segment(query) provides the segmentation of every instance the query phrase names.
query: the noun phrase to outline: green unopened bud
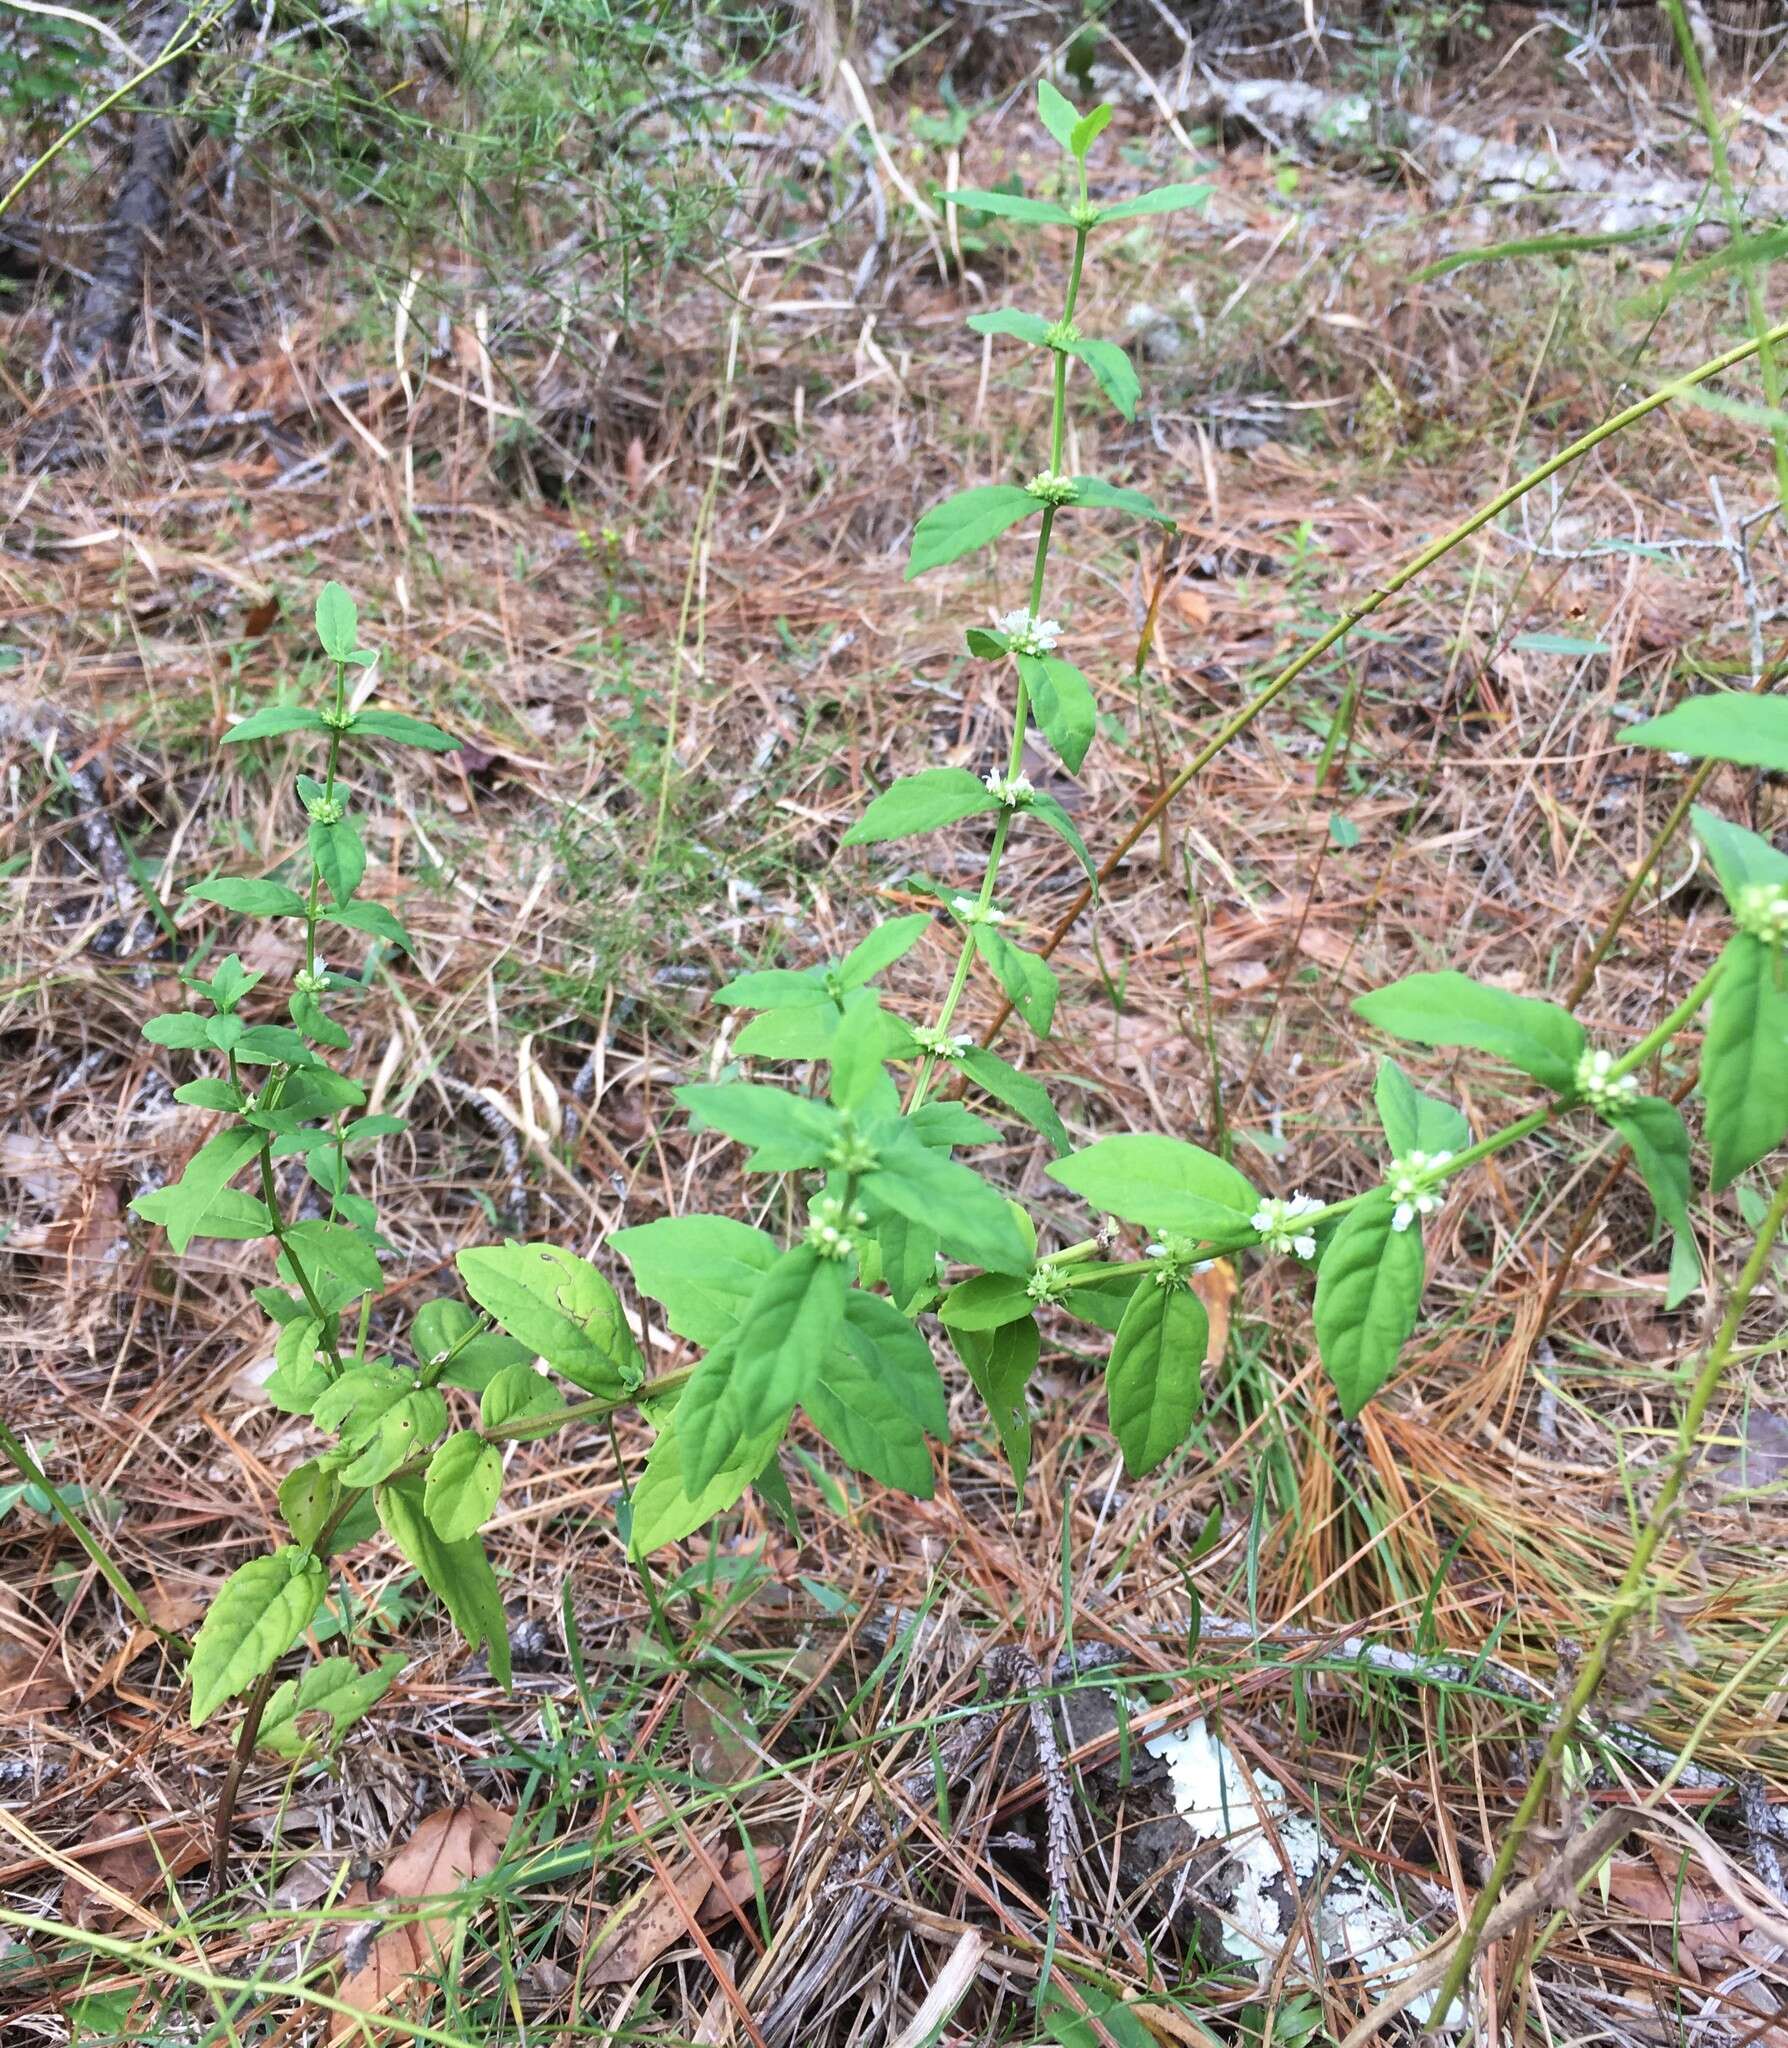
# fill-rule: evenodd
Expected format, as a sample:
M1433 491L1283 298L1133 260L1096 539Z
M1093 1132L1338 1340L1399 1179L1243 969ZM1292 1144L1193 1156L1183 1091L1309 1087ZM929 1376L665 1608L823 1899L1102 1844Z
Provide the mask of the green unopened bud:
M1100 210L1096 203L1086 200L1081 200L1071 205L1068 209L1071 221L1078 229L1087 230L1096 224L1100 216Z
M1047 505L1060 506L1072 503L1078 495L1078 487L1073 477L1049 470L1044 470L1035 475L1025 487L1030 496Z
M332 707L324 710L320 713L323 723L333 730L346 731L353 725L356 713L344 707L338 710Z
M1788 883L1748 883L1738 890L1734 907L1735 919L1740 929L1770 946L1781 944L1788 935Z
M307 806L307 814L313 822L325 826L332 826L341 822L345 815L345 806L339 798L326 796L310 800Z
M879 1166L879 1155L873 1146L854 1130L847 1129L829 1146L825 1155L825 1162L832 1169L849 1174L861 1174L873 1171Z
M1063 318L1049 326L1043 338L1045 345L1060 352L1072 347L1080 338L1075 322Z
M1051 1265L1040 1265L1033 1271L1026 1284L1027 1297L1038 1304L1055 1304L1067 1299L1071 1291L1067 1274Z

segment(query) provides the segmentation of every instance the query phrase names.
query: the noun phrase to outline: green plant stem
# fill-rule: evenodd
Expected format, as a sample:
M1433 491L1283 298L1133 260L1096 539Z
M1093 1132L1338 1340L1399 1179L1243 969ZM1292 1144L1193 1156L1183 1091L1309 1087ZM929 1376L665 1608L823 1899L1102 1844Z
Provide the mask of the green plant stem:
M1617 435L1687 393L1788 338L1788 323L1783 323L1700 364L1608 418L1483 503L1463 521L1413 556L1279 671L1209 739L1137 817L1099 867L1095 882L1081 886L1040 951L1046 959L1058 949L1093 899L1096 890L1112 878L1132 850L1197 775L1319 659L1392 598L1536 488ZM1001 1004L981 1041L990 1047L1013 1009L1009 998Z
M1059 348L1054 351L1049 467L1052 474L1059 474L1065 446L1068 354ZM1049 556L1058 506L1045 503L1034 552L1027 611L1033 625L1041 615ZM967 985L975 950L971 932L965 931L953 975L933 1028L939 1034L947 1032ZM990 907L1014 812L1001 809L976 900L978 913L985 914ZM1020 774L1030 709L1027 687L1020 673L1017 678L1006 772L1010 778ZM1060 323L1065 328L1071 325L1082 281L1088 230L1081 227L1076 234ZM928 1052L920 1064L905 1105L908 1114L924 1102L937 1065L937 1055Z
M1698 114L1708 145L1713 172L1733 246L1741 242L1744 234L1744 217L1731 168L1724 129L1714 105L1707 76L1681 0L1660 0L1661 9L1669 22L1696 102ZM1781 381L1774 351L1762 281L1762 266L1753 262L1740 266L1750 330L1755 340L1766 403L1772 413L1780 414L1782 399ZM1788 433L1778 422L1771 427L1778 494L1784 514L1788 518Z
M1583 1714L1590 1708L1625 1628L1645 1602L1647 1573L1667 1530L1699 1445L1701 1428L1732 1353L1744 1313L1765 1269L1788 1210L1788 1180L1786 1176L1775 1193L1680 1419L1675 1446L1656 1497L1594 1643L1553 1726L1529 1784L1511 1822L1488 1879L1480 1890L1433 2006L1437 2017L1449 2013L1469 1973L1486 1925L1537 1816L1561 1768Z
M83 1549L98 1572L117 1595L131 1616L175 1655L186 1658L190 1652L185 1640L155 1624L138 1594L81 1517L42 1470L28 1448L4 1423L0 1423L0 1452L26 1482L43 1492L56 1516Z

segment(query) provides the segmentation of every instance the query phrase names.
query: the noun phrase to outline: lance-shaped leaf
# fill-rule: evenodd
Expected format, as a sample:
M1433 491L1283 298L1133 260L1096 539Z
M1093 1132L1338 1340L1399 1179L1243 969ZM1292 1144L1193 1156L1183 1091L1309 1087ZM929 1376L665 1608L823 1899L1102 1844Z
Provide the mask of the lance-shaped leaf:
M1610 1105L1603 1114L1628 1145L1652 1199L1658 1217L1674 1234L1666 1307L1674 1309L1700 1284L1701 1273L1689 1209L1691 1160L1688 1136L1677 1106L1662 1098L1638 1097Z
M443 1540L425 1514L423 1480L413 1476L391 1481L377 1489L375 1497L381 1524L406 1559L440 1600L471 1650L487 1649L492 1673L506 1689L513 1678L507 1620L499 1587L480 1539L476 1535L454 1543Z
M1401 1348L1415 1328L1424 1281L1424 1255L1419 1227L1394 1230L1390 1198L1380 1190L1344 1216L1323 1251L1318 1272L1314 1319L1320 1357L1340 1396L1344 1415L1356 1416L1394 1371Z
M1704 1099L1714 1187L1720 1190L1779 1146L1788 1132L1788 959L1781 948L1766 946L1750 933L1739 932L1727 942L1711 1003L1703 1049L1700 1091Z
M990 1330L951 1329L952 1341L993 1420L1017 1490L1023 1493L1030 1461L1032 1434L1026 1391L1038 1361L1041 1338L1033 1315Z
M1470 1128L1463 1114L1448 1103L1418 1092L1396 1061L1386 1057L1381 1060L1375 1094L1376 1105L1391 1153L1398 1159L1417 1149L1431 1156L1440 1151L1456 1153L1470 1144Z
M261 708L234 726L224 736L226 744L275 737L298 731L327 732L330 728L320 712L310 707L291 705L274 705Z
M1069 813L1054 795L1041 791L1033 791L1023 807L1046 823L1070 848L1096 894L1097 890L1097 871L1078 829Z
M1556 1004L1478 983L1455 971L1419 973L1356 998L1352 1007L1363 1019L1392 1035L1434 1047L1471 1047L1505 1059L1557 1093L1573 1090L1577 1066L1588 1040L1576 1018Z
M1019 1014L1038 1037L1047 1037L1052 1026L1059 995L1059 979L1044 959L1019 946L990 924L979 923L969 926L971 942L986 963Z
M343 585L333 579L325 582L315 601L314 616L317 634L324 651L333 661L346 662L358 651L358 617L355 602Z
M873 1126L869 1135L879 1158L878 1167L862 1177L858 1192L871 1213L892 1209L933 1233L946 1255L996 1272L1029 1273L1033 1252L1020 1230L1007 1199L971 1169L926 1146L901 1121L891 1120Z
M408 1660L400 1653L384 1657L374 1669L366 1672L345 1655L325 1658L294 1680L286 1680L270 1694L257 1737L259 1747L294 1760L317 1746L333 1746L353 1723L362 1718L389 1690ZM323 1717L328 1724L326 1733L299 1725L303 1716Z
M1628 728L1621 736L1627 743L1782 772L1788 771L1788 696L1722 691L1690 698L1659 717Z
M1017 309L1005 308L970 314L966 324L977 333L1014 337L1038 345L1045 345L1050 331L1049 324L1041 315Z
M186 895L194 900L211 902L242 914L259 917L302 916L307 908L304 897L288 885L272 880L241 877L214 877L188 887Z
M1760 836L1696 805L1690 813L1694 829L1712 859L1729 908L1738 912L1741 892L1750 887L1788 884L1788 855Z
M1206 1310L1190 1288L1162 1273L1135 1287L1115 1335L1105 1375L1108 1409L1128 1474L1137 1478L1156 1468L1184 1442L1199 1406L1202 1372L1209 1335Z
M800 1171L820 1167L839 1133L839 1114L830 1106L793 1095L784 1089L757 1083L688 1084L673 1091L676 1099L691 1115L697 1129L715 1129L752 1148L745 1164L750 1170L770 1172Z
M741 1438L705 1485L693 1486L686 1478L683 1467L682 1423L683 1407L681 1401L655 1440L644 1471L632 1495L628 1553L637 1560L692 1533L736 1502L773 1461L787 1418Z
M982 1090L1007 1107L1047 1138L1055 1158L1063 1157L1070 1149L1067 1133L1044 1085L984 1048L965 1048L954 1063Z
M865 985L901 959L925 936L933 921L928 913L918 912L885 921L870 932L847 954L837 969L838 984L846 991Z
M178 1182L132 1201L131 1208L147 1220L164 1226L173 1251L183 1254L194 1237L202 1235L236 1235L235 1230L221 1231L208 1227L217 1221L229 1181L256 1155L263 1139L254 1129L239 1125L218 1132L195 1152Z
M1064 150L1070 149L1075 130L1081 119L1080 111L1046 78L1038 82L1038 111L1046 129Z
M352 729L357 737L376 737L430 751L442 752L459 750L460 741L431 722L403 713L375 708L360 711L355 716Z
M608 1246L627 1261L639 1291L663 1306L671 1330L706 1349L732 1335L763 1275L780 1255L775 1241L764 1232L733 1219L708 1214L661 1219L611 1233Z
M1074 218L1067 208L1055 202L1039 200L1024 195L970 188L947 190L934 187L935 197L962 210L1038 225L1074 225Z
M1125 419L1133 419L1141 394L1139 379L1129 357L1117 344L1101 339L1077 338L1067 344L1067 352L1085 363L1104 394Z
M1076 488L1075 504L1083 507L1116 509L1168 526L1175 524L1173 516L1162 511L1146 494L1128 487L1116 486L1097 478L1077 475L1074 480Z
M469 1293L502 1327L587 1393L620 1396L643 1378L643 1363L612 1286L591 1264L559 1246L510 1242L501 1247L481 1247L460 1252L456 1262Z
M1097 711L1095 698L1085 675L1071 662L1052 656L1017 655L1016 666L1029 694L1035 722L1070 771L1079 771L1096 730Z
M909 580L989 544L1020 521L1040 511L1039 501L1018 485L988 485L964 490L925 512L915 527L906 575Z
M424 1512L444 1541L455 1542L478 1533L491 1513L501 1492L503 1469L501 1449L471 1431L457 1431L440 1444L431 1457L425 1479Z
M961 768L936 768L901 779L872 801L863 815L844 836L843 845L871 843L928 832L967 817L1001 808L999 801L982 779Z
M1100 205L1097 216L1100 224L1111 224L1190 208L1202 210L1209 202L1213 187L1207 183L1180 183L1157 189L1130 199Z
M342 905L352 900L364 875L366 864L365 848L358 830L351 819L344 817L330 824L312 820L307 829L307 849L335 904Z

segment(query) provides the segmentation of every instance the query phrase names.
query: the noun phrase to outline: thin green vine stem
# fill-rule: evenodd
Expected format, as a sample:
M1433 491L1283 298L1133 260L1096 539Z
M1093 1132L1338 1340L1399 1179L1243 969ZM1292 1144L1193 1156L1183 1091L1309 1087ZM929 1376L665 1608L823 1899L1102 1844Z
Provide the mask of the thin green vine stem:
M1060 472L1066 436L1068 354L1065 348L1054 348L1050 437L1050 474ZM1057 509L1054 503L1045 503L1034 551L1027 608L1033 626L1040 617ZM975 950L971 933L965 930L953 974L932 1030L939 1039L947 1032L967 986ZM976 900L976 915L984 917L989 910L1010 829L1012 809L1001 808ZM1030 712L1028 689L1021 673L1017 676L1006 772L1009 778L1019 775ZM1060 324L1063 331L1070 328L1080 292L1089 230L1082 226L1076 232ZM937 1066L938 1053L927 1050L919 1066L905 1106L909 1113L924 1102ZM1080 176L1084 198L1085 176L1083 164Z
M1487 1924L1535 1820L1558 1775L1584 1713L1590 1708L1622 1635L1647 1598L1646 1579L1698 1451L1702 1426L1733 1352L1742 1318L1762 1277L1788 1210L1788 1177L1784 1177L1760 1225L1750 1255L1735 1284L1725 1314L1679 1420L1676 1443L1657 1494L1595 1640L1560 1711L1485 1883L1480 1889L1438 1993L1433 2011L1442 2016L1450 2011L1470 1971Z
M1110 880L1136 845L1197 776L1318 660L1410 584L1539 486L1644 418L1788 337L1787 321L1699 364L1616 413L1492 496L1461 522L1410 558L1277 672L1219 728L1139 814L1100 865L1094 882L1082 885L1040 951L1046 960L1059 948L1092 901L1097 887ZM991 1046L1015 1006L1003 1000L981 1041Z
M55 1515L82 1548L97 1571L132 1616L143 1627L151 1631L165 1647L180 1657L190 1653L183 1639L155 1623L138 1594L75 1509L42 1470L28 1448L4 1423L0 1423L0 1452L27 1483L43 1493Z

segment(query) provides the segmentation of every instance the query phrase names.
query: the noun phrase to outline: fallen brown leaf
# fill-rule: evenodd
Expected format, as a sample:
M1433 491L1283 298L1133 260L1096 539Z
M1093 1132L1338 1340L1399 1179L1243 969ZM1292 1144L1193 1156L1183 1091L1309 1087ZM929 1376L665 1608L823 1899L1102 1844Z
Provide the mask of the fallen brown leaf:
M622 1903L601 1929L584 1981L593 1988L629 1984L642 1975L664 1952L687 1934L689 1924L712 1889L718 1842L717 1838L670 1871L668 1883L655 1876Z
M75 1690L49 1648L39 1649L19 1641L0 1641L0 1725L41 1719L66 1709L75 1699Z
M171 1878L180 1877L206 1860L210 1847L208 1832L195 1823L178 1820L145 1821L143 1816L125 1810L107 1809L94 1816L82 1840L89 1845L137 1831L135 1838L81 1859L81 1869L92 1876L92 1884L72 1873L65 1878L61 1901L63 1918L91 1932L116 1932L132 1924L132 1916L114 1900L104 1896L101 1886L129 1901L144 1905Z
M755 1876L752 1857L742 1846L731 1850L722 1866L719 1880L713 1885L697 1913L698 1923L706 1929L731 1918L735 1909L754 1899L759 1881L768 1894L786 1861L786 1851L780 1844L766 1843L759 1846L755 1853Z
M490 1875L497 1867L514 1818L476 1795L462 1804L427 1816L390 1860L372 1898L408 1909L429 1898L445 1898L467 1884ZM341 2000L363 2014L380 2011L418 1987L413 1981L437 1966L450 1950L456 1915L444 1914L408 1919L379 1933L338 1989ZM339 2014L331 2029L330 2041L363 2036L364 2022Z
M694 1773L716 1786L738 1784L756 1775L760 1769L761 1738L742 1699L730 1688L714 1679L697 1680L684 1695L681 1718Z
M1698 1979L1703 1969L1719 1971L1748 1956L1742 1945L1748 1924L1718 1891L1704 1884L1692 1870L1679 1873L1674 1860L1666 1870L1648 1862L1618 1862L1610 1865L1608 1880L1610 1899L1643 1920L1671 1930L1675 1952L1685 1968Z

